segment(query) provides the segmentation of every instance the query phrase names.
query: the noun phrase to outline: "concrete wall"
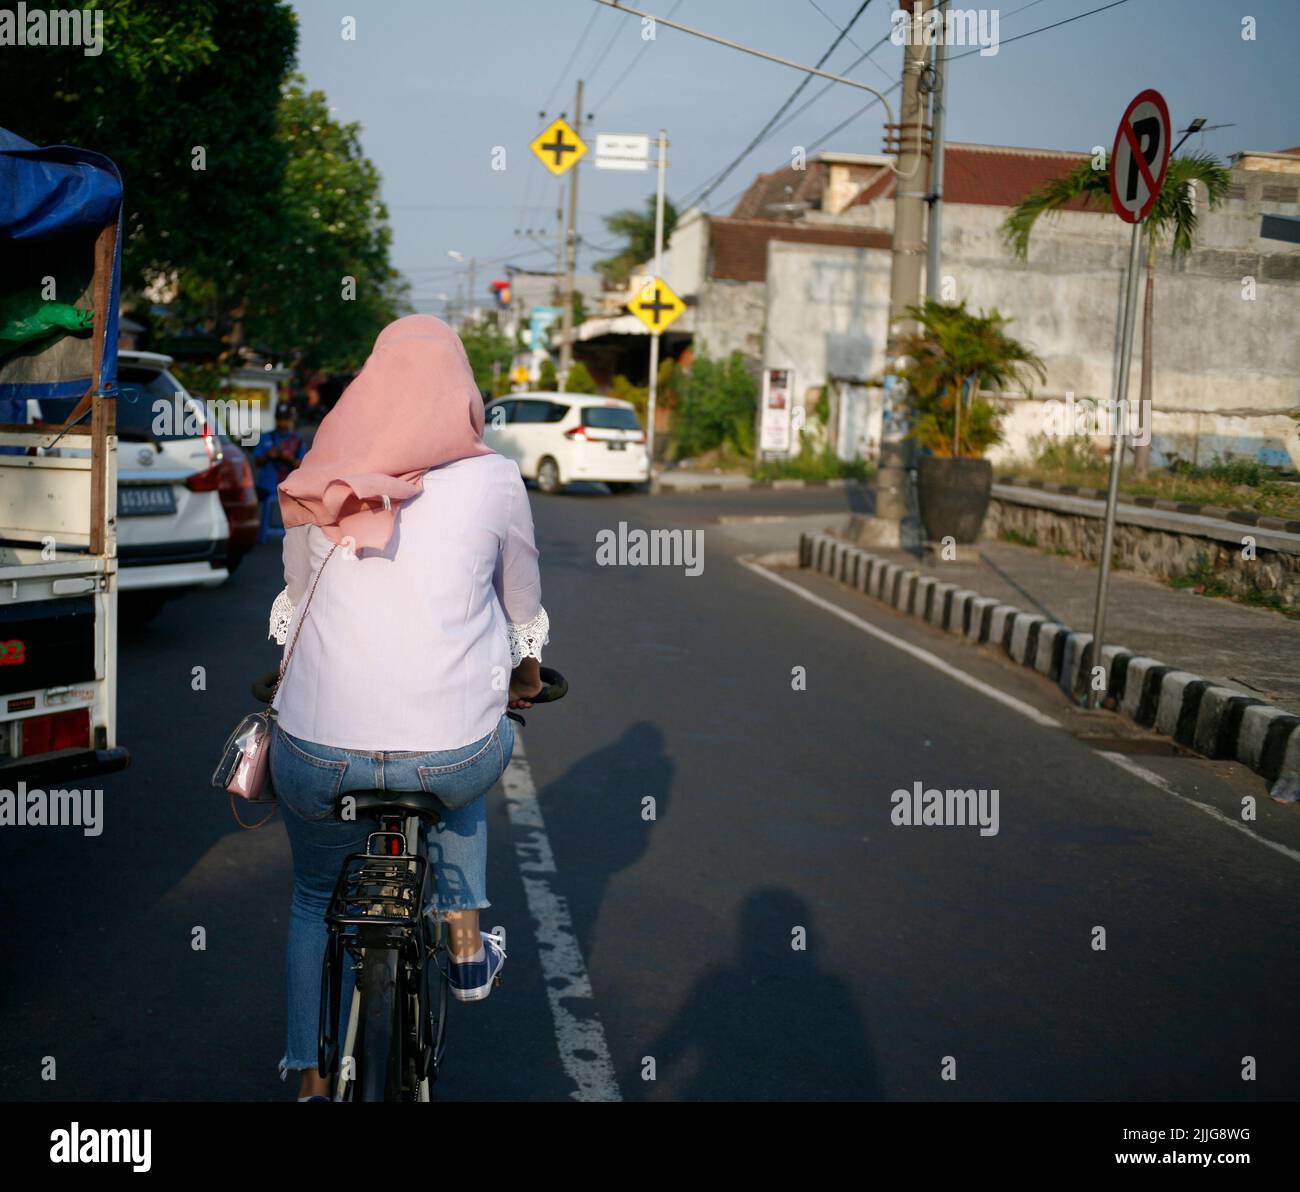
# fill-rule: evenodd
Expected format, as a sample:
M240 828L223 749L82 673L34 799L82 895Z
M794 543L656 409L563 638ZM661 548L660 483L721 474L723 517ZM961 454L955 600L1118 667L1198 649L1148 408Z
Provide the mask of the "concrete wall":
M1297 212L1297 203L1263 199L1264 186L1290 185L1293 177L1263 170L1236 170L1233 178L1246 192L1203 218L1197 250L1175 266L1162 251L1155 276L1153 336L1153 450L1157 464L1172 455L1207 463L1215 454L1255 456L1263 447L1283 452L1300 468L1300 424L1288 414L1300 414L1300 248L1259 238L1260 211ZM1032 237L1028 262L1013 260L999 234L1004 208L951 204L944 211L944 299L965 299L973 308L996 308L1012 320L1009 331L1043 357L1049 372L1034 401L1014 400L1004 425L1009 439L992 458L1030 454L1033 441L1048 429L1046 399L1109 397L1118 305L1130 229L1111 214L1070 212L1042 221ZM846 318L845 299L828 279L862 269L887 287L889 253L865 249L872 263L855 263L856 250L773 244L769 261L768 325L775 330L765 358L795 355L800 390L826 380L820 349L826 331L840 327ZM855 222L889 227L891 204L880 202L850 210ZM883 339L888 301L862 308L868 334ZM1136 402L1140 384L1141 312L1129 394Z
M697 298L694 346L696 351L719 359L737 351L756 360L762 357L766 316L765 303L766 285L760 282L713 281L699 291Z
M766 335L762 357L764 368L794 368L795 406L804 406L811 390L819 390L834 370L834 358L855 355L864 361L867 375L878 375L883 369L884 330L889 308L889 254L880 251L774 241L769 244L766 295ZM846 418L848 442L842 443L842 454L872 457L878 444L878 427L872 443L871 416Z

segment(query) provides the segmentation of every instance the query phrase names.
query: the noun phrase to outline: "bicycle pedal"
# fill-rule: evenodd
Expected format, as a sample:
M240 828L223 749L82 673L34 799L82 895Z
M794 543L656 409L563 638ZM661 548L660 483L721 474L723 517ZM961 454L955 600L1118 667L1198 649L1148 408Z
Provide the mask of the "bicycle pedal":
M502 985L502 975L499 973L494 976L492 982L493 988L500 988Z

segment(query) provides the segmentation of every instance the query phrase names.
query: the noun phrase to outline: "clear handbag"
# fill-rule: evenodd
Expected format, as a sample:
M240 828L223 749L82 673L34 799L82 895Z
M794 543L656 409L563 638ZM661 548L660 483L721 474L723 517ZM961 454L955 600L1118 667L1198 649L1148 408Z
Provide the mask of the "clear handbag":
M271 741L275 726L276 712L270 703L286 672L317 586L327 564L337 548L336 544L328 554L318 570L291 642L281 661L274 688L270 689L265 710L248 714L242 718L228 737L219 762L212 775L212 785L230 795L232 812L241 827L259 827L269 820L274 810L275 795L270 778L269 759ZM251 804L272 804L271 810L258 824L247 824L239 817L236 798Z

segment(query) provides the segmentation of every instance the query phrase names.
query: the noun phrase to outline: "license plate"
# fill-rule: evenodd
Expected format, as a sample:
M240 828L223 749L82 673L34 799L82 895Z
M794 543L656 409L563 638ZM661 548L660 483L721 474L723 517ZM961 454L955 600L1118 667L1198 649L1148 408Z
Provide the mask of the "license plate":
M170 485L149 485L145 486L118 487L118 516L134 516L167 515L175 512L175 497Z
M626 443L621 441L616 442L609 442L607 445L609 450L614 451L622 451L626 449Z

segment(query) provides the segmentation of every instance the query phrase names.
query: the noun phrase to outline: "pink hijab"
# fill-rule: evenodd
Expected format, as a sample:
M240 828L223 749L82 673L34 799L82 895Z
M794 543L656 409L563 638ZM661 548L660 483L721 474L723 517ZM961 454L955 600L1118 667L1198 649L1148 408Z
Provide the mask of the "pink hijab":
M386 547L392 535L400 504L422 492L421 476L431 467L468 457L493 453L481 440L485 409L462 343L448 324L430 315L410 315L388 325L378 337L367 362L323 421L301 466L278 487L284 527L317 524L335 544L351 537L357 549Z

